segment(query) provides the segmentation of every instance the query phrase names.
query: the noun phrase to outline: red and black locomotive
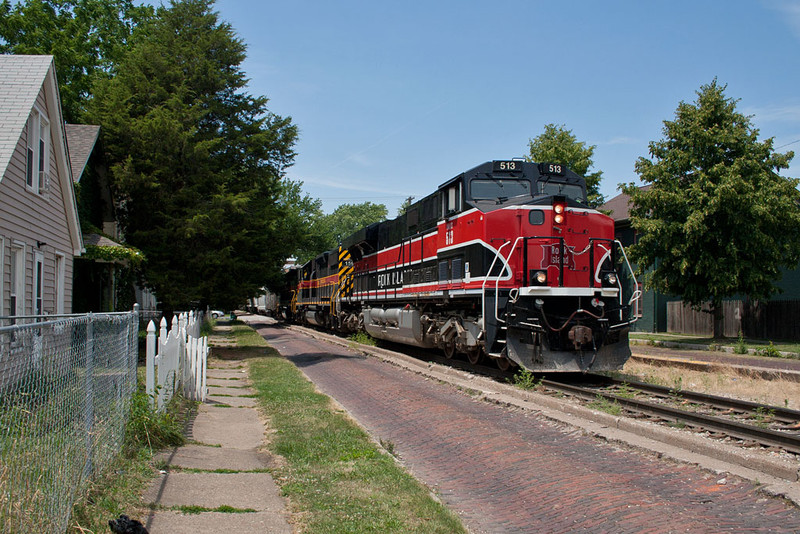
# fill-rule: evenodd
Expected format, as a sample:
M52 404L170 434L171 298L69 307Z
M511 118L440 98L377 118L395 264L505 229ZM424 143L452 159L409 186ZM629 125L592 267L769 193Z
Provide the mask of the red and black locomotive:
M371 225L344 239L338 251L326 252L293 272L291 301L284 310L288 318L346 332L363 329L373 337L422 347L441 348L448 357L464 353L473 364L486 355L504 369L514 364L536 372L619 370L629 357L628 331L635 318L634 307L640 293L621 245L615 240L613 219L587 206L585 179L562 166L513 160L486 162L445 182L432 194L411 205L400 217Z

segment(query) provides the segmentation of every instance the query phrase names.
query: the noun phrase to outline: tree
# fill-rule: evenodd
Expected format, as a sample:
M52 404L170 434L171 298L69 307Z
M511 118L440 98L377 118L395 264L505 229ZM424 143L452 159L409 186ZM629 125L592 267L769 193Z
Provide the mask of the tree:
M98 76L108 76L113 70L115 62L124 53L133 28L152 17L154 8L146 5L135 6L132 0L29 0L17 3L12 9L10 1L0 2L0 53L54 55L64 116L67 122L79 122L90 93L91 82Z
M325 248L317 253L336 248L341 241L359 230L373 223L382 221L386 219L388 211L384 204L376 204L368 201L358 204L342 204L332 213L323 217L316 224L325 237Z
M529 152L528 161L554 163L562 164L586 179L588 204L594 208L600 205L605 201L599 190L599 185L602 178L602 171L597 171L589 174L589 170L593 165L593 157L595 145L587 146L585 142L579 142L570 130L565 129L565 125L556 125L551 123L544 126L544 132L529 141Z
M291 252L293 236L283 234L282 220L288 208L278 201L287 185L283 180L286 167L292 163L297 132L290 119L268 112L266 97L249 95L242 90L247 83L240 66L245 57L245 47L228 24L219 21L210 0L183 0L158 9L154 19L138 27L132 37L130 50L117 64L114 77L96 81L88 116L103 127L107 157L110 164L110 183L120 204L118 214L128 243L142 251L147 259L143 267L146 284L154 289L165 310L207 304L231 309L257 293L280 269Z
M722 300L738 294L757 299L767 298L777 291L774 282L780 278L780 268L794 268L800 259L800 195L797 179L779 176L779 170L788 168L794 153L774 153L772 138L760 142L749 118L736 111L736 101L724 96L725 87L715 81L701 87L695 104L679 103L674 121L664 121L664 139L649 144L649 153L655 159L639 158L635 169L649 189L640 189L632 183L622 189L631 197L631 221L641 238L630 250L631 259L637 263L640 273L649 269L646 278L647 287L681 297L697 309L708 300L715 318L714 337L722 336Z
M322 202L302 193L302 182L292 182L285 179L285 186L279 201L285 210L285 215L280 221L282 235L290 236L293 245L291 253L300 265L315 257L320 253L331 248L329 244L329 236L320 223L325 217L322 211ZM280 283L280 279L275 281Z

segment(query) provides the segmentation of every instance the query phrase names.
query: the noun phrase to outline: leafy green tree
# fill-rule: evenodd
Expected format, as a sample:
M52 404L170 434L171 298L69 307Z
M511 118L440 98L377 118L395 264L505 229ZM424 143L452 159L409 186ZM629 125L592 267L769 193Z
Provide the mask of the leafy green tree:
M319 252L336 248L341 241L359 230L373 223L382 221L386 219L388 211L384 204L376 204L369 201L357 204L342 204L330 214L325 216L316 223L319 230L325 237L325 248Z
M709 300L715 319L715 336L722 336L722 299L744 294L756 299L767 298L777 291L774 282L779 279L781 267L794 268L800 259L800 195L797 179L779 176L779 170L788 168L794 153L774 153L772 138L760 142L749 118L736 111L736 102L724 95L725 88L715 81L701 87L695 104L680 103L673 121L664 121L663 140L649 143L649 151L653 159L639 158L635 169L649 189L640 189L632 183L622 189L631 197L631 221L641 238L629 250L640 271L650 270L646 277L647 287L669 294L678 295L696 308Z
M281 224L288 208L279 201L285 189L285 168L293 162L297 131L291 120L268 112L266 97L244 93L246 81L240 65L245 58L245 46L227 23L220 22L210 0L183 0L158 9L155 18L137 28L132 37L130 51L118 61L113 78L97 80L87 116L103 127L112 188L120 204L118 212L128 243L142 251L147 259L143 267L146 284L153 288L166 309L209 304L225 308L235 307L260 290L280 269L292 250L292 239Z
M113 70L115 63L125 51L133 28L152 17L153 7L145 5L137 6L130 0L30 0L16 3L12 8L11 1L0 1L0 53L54 55L64 116L67 122L80 122L86 101L90 98L90 88L94 78L108 76Z
M279 201L285 211L285 216L279 221L282 227L281 234L291 237L293 248L290 254L296 258L298 263L302 264L324 251L329 249L329 237L320 224L325 217L322 211L322 202L302 193L302 182L292 182L285 179L285 186Z
M599 190L599 186L602 176L601 170L589 174L589 170L593 165L592 159L596 145L587 146L585 142L579 142L571 130L567 130L564 125L556 125L551 123L544 126L544 132L529 141L529 152L528 161L554 163L565 165L571 170L585 178L587 186L587 200L590 206L597 207L605 201Z

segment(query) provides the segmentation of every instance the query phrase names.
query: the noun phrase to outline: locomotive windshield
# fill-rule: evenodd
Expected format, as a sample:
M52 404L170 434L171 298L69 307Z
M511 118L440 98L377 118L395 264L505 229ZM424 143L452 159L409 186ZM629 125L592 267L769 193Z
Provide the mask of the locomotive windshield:
M531 186L530 181L525 180L507 179L497 179L487 180L472 180L470 188L471 196L473 201L493 201L499 204L505 203L509 199L526 196L531 197Z
M539 195L552 196L563 196L579 201L577 202L585 203L586 201L582 186L575 184L570 184L552 181L538 181L537 186Z

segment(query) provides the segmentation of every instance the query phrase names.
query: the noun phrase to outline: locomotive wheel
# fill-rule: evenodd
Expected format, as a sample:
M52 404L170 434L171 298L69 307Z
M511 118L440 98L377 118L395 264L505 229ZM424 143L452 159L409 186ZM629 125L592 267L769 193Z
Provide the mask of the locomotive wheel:
M495 361L499 369L504 372L511 368L512 365L510 360L509 359L504 357L499 357L501 358L495 358Z
M456 342L452 341L451 342L447 342L443 345L443 349L444 355L447 359L451 359L454 357L455 353L455 343Z
M466 353L468 361L473 365L476 365L481 359L482 353L480 349L472 349Z

